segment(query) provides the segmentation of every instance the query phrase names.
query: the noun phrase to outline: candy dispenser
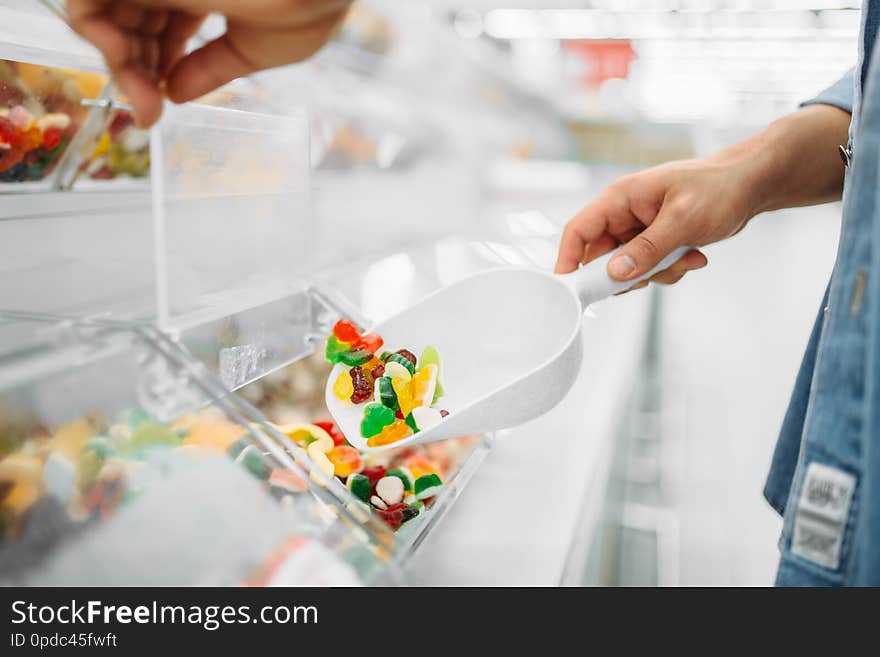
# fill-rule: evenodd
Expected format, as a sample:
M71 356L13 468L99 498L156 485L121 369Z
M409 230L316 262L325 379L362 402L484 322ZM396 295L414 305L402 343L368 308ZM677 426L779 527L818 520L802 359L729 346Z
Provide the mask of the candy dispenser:
M0 319L3 349L0 368L0 581L25 584L106 583L238 584L269 576L265 564L278 549L292 544L321 554L339 583L348 584L390 577L386 550L391 541L385 528L346 511L347 491L318 472L310 471L305 453L235 398L223 395L222 385L173 343L150 329L123 330L104 325L29 319L7 315Z
M157 581L174 584L392 583L452 506L495 443L493 436L475 436L366 456L353 455L343 468L334 450L350 447L329 421L322 391L331 366L323 359L324 341L340 317L366 328L446 284L486 267L515 263L547 267L558 227L541 213L513 216L488 202L492 166L527 132L550 154L560 152L553 121L536 121L534 98L512 110L522 93L486 68L464 80L440 75L432 92L421 97L406 61L411 49L390 47L394 30L383 30L383 47L364 49L348 32L315 61L242 80L195 104L166 107L162 120L148 135L134 130L125 104L105 78L98 55L71 34L51 13L0 0L0 17L23 19L30 29L11 34L0 24L0 54L9 64L11 82L36 126L41 119L24 94L47 81L78 92L70 97L68 144L37 181L21 180L4 186L0 216L0 523L0 581L31 584L136 583L137 564L172 563ZM398 515L369 502L351 482L357 473L369 494L385 476L437 477L430 494ZM277 567L283 561L299 579L284 582ZM59 34L49 46L37 35ZM46 113L60 108L43 99Z

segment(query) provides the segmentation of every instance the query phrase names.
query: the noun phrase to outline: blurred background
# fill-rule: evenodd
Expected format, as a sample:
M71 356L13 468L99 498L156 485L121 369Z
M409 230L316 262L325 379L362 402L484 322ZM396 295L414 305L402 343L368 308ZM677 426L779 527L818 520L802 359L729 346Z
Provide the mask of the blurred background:
M159 173L168 190L183 189L197 169L183 160L174 171L156 164L156 138L172 153L203 125L182 110L151 135L136 129L125 107L113 94L99 57L47 11L46 3L0 0L0 109L3 117L35 117L26 146L0 144L0 310L154 323L182 339L199 356L248 332L237 299L276 299L293 285L316 286L362 321L380 320L440 286L485 266L513 264L552 268L562 226L617 176L669 160L701 156L751 134L834 82L856 62L859 7L850 0L358 0L336 40L309 62L238 81L199 102L259 115L259 139L202 141L220 186L258 178L278 149L267 117L306 118L308 139L292 129L277 139L288 148L308 143L307 163L298 169L293 155L275 164L297 182L283 191L287 214L266 216L265 233L253 235L264 206L212 205L211 214L224 227L169 234L168 244L152 245L150 202ZM760 494L799 361L833 264L840 219L839 203L759 216L738 237L706 249L710 265L673 287L643 291L605 301L587 321L585 368L569 397L545 418L486 440L488 455L450 468L461 472L433 520L404 544L406 581L421 584L771 585L781 522ZM282 345L277 361L255 373L240 393L278 422L312 421L322 403L317 374L274 369L303 357L302 344ZM309 313L278 317L267 311L262 325L282 344L287 329ZM282 398L306 387L310 412ZM202 43L224 29L212 18L198 38ZM209 356L228 388L242 385ZM0 355L27 353L10 339Z

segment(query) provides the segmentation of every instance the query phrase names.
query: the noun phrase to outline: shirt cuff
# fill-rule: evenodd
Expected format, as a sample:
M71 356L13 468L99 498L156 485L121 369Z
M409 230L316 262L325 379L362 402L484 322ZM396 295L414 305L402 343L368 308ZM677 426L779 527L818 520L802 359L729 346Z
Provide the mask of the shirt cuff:
M815 97L800 104L800 107L819 104L835 106L851 114L853 110L855 86L855 67L846 72L839 80Z

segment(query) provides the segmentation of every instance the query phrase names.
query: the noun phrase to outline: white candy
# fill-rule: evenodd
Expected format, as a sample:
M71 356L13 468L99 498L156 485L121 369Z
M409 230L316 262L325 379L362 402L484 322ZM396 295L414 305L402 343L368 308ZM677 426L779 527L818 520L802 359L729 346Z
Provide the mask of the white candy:
M411 380L412 376L407 368L395 361L391 361L386 363L383 376L387 376L392 378L400 378L407 382Z
M376 493L385 502L389 505L399 504L402 500L404 495L404 485L400 478L392 476L386 476L379 480L376 485Z
M412 415L416 425L420 431L426 431L438 425L443 419L439 410L427 406L413 407Z
M387 506L383 500L375 495L371 497L370 501L373 505L381 510L386 510Z
M74 495L77 475L75 466L63 455L59 452L53 451L48 458L43 469L43 478L48 492L53 495L61 502L66 504Z
M322 472L328 478L333 476L335 467L329 459L319 443L316 442L309 445L307 452L315 467L310 473L312 480L321 485L325 484L316 473L315 470Z

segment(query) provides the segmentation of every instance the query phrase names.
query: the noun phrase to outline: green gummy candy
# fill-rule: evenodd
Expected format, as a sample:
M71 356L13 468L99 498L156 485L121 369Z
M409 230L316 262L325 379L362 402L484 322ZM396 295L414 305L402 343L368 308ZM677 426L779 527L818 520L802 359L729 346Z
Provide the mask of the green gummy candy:
M415 367L412 362L400 354L392 353L387 357L386 362L396 362L400 364L406 368L412 376L415 372Z
M438 377L441 372L441 365L438 350L432 345L427 345L424 349L418 361L418 368L420 369L429 364L433 364L437 366Z
M371 495L371 487L369 478L367 476L360 474L351 474L348 478L346 483L347 487L352 494L363 502L368 503Z
M412 473L407 469L399 468L395 468L386 472L386 476L392 476L401 479L404 485L404 490L413 490L414 483L412 479Z
M436 403L445 393L441 382L438 377L435 386L435 390L432 401L432 405Z
M425 365L432 364L436 365L437 369L437 377L434 395L431 404L435 403L444 395L444 391L440 381L441 367L440 359L438 350L432 345L427 345L424 349L418 361L418 368L422 369Z
M376 385L378 386L380 400L383 405L395 411L399 406L396 393L393 387L391 377L383 377L378 378Z
M335 336L331 335L327 340L325 350L325 358L328 362L336 364L336 363L340 362L340 355L351 350L351 345L347 343L339 341Z
M359 366L368 362L373 358L373 354L366 350L360 349L344 351L338 355L338 362L341 362L349 366Z
M244 468L257 478L261 480L267 480L272 472L268 468L260 451L255 446L251 445L241 451L235 461L244 466Z
M239 438L227 448L227 454L230 458L235 459L248 447L251 445L250 441L245 437L243 436Z
M442 487L442 480L435 474L429 474L421 476L417 479L414 485L414 493L418 499L423 500L436 495Z
M362 436L368 438L379 434L385 426L392 424L395 419L395 414L393 410L381 404L373 402L368 404L365 408L363 418L361 424L361 432Z
M135 451L146 448L157 446L177 446L180 442L180 436L166 426L153 420L145 420L138 425L134 430L127 446L127 451Z
M388 357L392 354L388 351L383 351L379 357L380 360L384 362L387 361Z
M106 438L98 436L88 441L83 448L83 452L92 452L96 458L103 460L115 454L115 450L111 443Z
M406 424L412 429L414 433L418 433L419 429L417 426L414 418L412 412L405 417Z

